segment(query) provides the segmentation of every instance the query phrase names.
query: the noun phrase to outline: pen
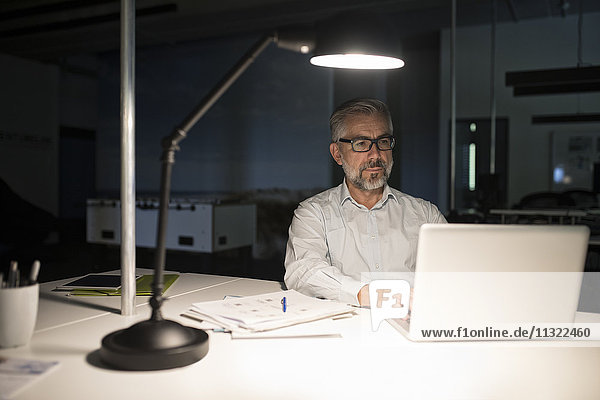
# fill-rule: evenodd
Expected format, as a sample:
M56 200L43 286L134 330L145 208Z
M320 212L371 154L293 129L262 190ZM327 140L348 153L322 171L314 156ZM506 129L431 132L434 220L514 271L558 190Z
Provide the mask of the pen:
M17 261L11 261L9 270L8 275L7 287L11 288L16 286L18 267L18 265Z
M37 281L40 269L40 265L41 265L39 260L34 260L33 264L32 265L30 273L29 282L30 285L34 285Z
M281 301L282 307L283 312L285 313L287 308L287 304L286 297L283 297Z

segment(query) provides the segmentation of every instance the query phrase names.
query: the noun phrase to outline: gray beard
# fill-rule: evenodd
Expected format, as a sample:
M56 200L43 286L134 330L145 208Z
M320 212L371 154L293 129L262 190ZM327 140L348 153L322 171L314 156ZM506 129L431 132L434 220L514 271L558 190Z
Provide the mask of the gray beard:
M380 159L370 161L360 166L358 171L352 170L342 158L342 166L347 180L348 180L359 189L365 191L375 190L384 186L389 178L393 164L393 160L391 160L389 164ZM375 167L381 167L385 170L381 177L374 177L378 174L371 174L373 175L366 178L362 178L362 172L368 168L372 168Z

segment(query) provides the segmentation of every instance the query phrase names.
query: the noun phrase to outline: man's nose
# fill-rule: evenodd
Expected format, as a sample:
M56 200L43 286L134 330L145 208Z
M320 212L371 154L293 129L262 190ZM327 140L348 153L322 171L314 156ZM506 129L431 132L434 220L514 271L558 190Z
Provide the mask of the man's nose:
M380 158L380 153L381 153L376 143L372 143L371 149L368 152L368 158Z

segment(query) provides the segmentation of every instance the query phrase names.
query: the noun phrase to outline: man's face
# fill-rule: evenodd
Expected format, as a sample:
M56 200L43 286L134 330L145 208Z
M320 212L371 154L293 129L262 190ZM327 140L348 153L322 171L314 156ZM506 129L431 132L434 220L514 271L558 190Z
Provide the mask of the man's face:
M381 188L387 181L390 175L393 164L392 151L380 151L374 143L368 152L356 152L352 150L352 145L348 143L339 142L330 144L330 150L333 157L336 162L343 167L348 182L361 190L373 190ZM379 115L361 115L349 117L346 121L347 132L343 138L351 140L359 138L363 138L376 139L390 134L388 125L385 118Z

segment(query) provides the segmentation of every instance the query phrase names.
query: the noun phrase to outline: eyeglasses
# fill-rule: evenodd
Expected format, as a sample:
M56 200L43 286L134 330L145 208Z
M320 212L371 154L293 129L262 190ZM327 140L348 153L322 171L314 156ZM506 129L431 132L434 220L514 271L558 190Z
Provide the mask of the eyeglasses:
M367 152L371 150L373 144L376 144L378 151L387 151L392 150L395 144L395 138L390 135L386 135L388 136L383 136L376 139L363 138L349 139L344 139L342 138L338 139L338 142L351 143L353 151L358 152Z

